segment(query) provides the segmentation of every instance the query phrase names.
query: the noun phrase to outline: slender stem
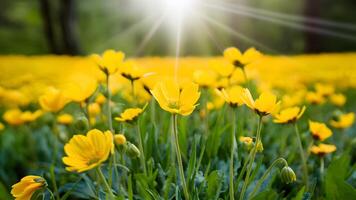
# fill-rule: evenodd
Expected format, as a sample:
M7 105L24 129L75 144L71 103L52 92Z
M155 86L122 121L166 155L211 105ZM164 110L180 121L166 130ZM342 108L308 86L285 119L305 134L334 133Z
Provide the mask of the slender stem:
M300 155L302 160L303 170L303 177L306 188L308 187L308 174L307 163L305 157L303 148L300 136L300 133L298 128L297 123L294 123L294 126L297 139L298 146Z
M114 134L114 132L112 122L112 117L110 104L111 102L111 94L109 82L110 75L108 74L107 73L106 79L107 91L106 89L107 95L107 102L106 100L107 106L107 114L108 122L108 126L111 132Z
M134 84L134 80L130 80L131 84L131 89L133 101L135 102L136 98L135 97L135 91Z
M47 187L46 186L46 190L49 192L50 196L51 197L49 198L54 200L55 198L52 191Z
M53 128L52 126L53 134L53 159L52 163L50 167L50 174L53 187L53 188L55 195L56 199L58 200L60 199L58 189L55 173L55 168L57 160L58 155L58 148L57 150L58 144L57 146L58 140L58 131L57 122L56 119L53 123Z
M235 189L238 190L238 187L241 180L243 176L243 175L245 172L247 168L248 162L249 164L250 159L252 156L253 151L251 149L250 152L245 162L244 163L243 167L237 179L237 184L235 184Z
M320 158L320 174L321 180L323 183L324 175L324 158L322 155Z
M96 169L97 172L101 181L104 185L106 189L110 196L110 199L112 200L116 199L115 198L114 194L113 194L111 189L105 178L105 177L102 172L100 168L100 167L99 165Z
M258 192L259 189L266 178L267 178L274 166L281 162L282 164L283 162L284 166L288 166L288 165L287 161L283 158L279 158L275 160L269 167L265 172L258 182L257 183L253 191L250 196L250 199L254 197L255 193Z
M147 170L145 160L145 158L143 144L142 136L141 131L139 126L139 122L137 120L136 126L135 124L137 133L139 136L139 149L141 153L140 157L141 165L142 165L144 170L144 174L147 175Z
M183 190L184 194L186 200L189 200L189 194L185 179L184 174L183 166L180 149L179 144L178 136L177 123L177 115L175 114L173 114L173 121L172 119L173 125L173 131L174 143L176 154L179 170L180 178L183 186Z
M235 111L233 107L231 107L231 117L232 125L231 132L231 136L230 157L229 173L230 179L229 188L230 200L234 200L234 160L235 142L235 131L236 127L235 120Z
M260 140L260 135L262 127L262 116L259 116L259 121L257 131L256 142L254 148L252 150L252 156L249 162L249 163L245 179L243 187L241 192L240 197L239 199L242 200L244 199L244 197L249 181L250 176L252 169L252 168L255 158L257 151L257 144L259 144Z

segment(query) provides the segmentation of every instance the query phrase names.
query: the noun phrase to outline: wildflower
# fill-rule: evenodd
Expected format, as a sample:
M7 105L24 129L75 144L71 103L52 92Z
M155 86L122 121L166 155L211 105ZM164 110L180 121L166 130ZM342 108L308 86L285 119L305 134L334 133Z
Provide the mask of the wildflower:
M89 170L98 166L103 162L106 161L109 156L110 152L113 152L113 137L110 131L103 132L97 129L93 129L88 132L86 136L82 135L77 135L73 136L69 142L64 146L64 151L68 155L61 160L67 165L66 170L71 171L79 172L80 173Z
M335 89L332 85L326 84L317 83L315 86L315 89L318 94L324 97L327 97L333 94Z
M333 152L336 151L336 146L334 145L324 144L322 143L318 145L319 146L313 145L310 150L313 154L315 154L319 156L323 156L325 155Z
M250 108L255 111L255 112L261 116L269 115L270 114L276 112L277 108L278 109L280 102L277 102L276 97L276 96L269 92L263 92L259 97L259 98L254 101L251 94L249 90L245 88L241 96L242 101Z
M88 110L89 116L93 117L96 116L101 113L101 108L99 104L94 102L95 103L90 103L88 106Z
M62 90L65 97L73 101L78 102L82 102L89 98L95 91L97 88L97 80L93 76L89 76L84 74L75 74L68 78L69 80L62 86Z
M339 93L340 94L332 94L330 97L330 99L331 103L332 103L337 106L341 106L340 107L344 105L346 102L346 98L343 94Z
M26 122L30 122L34 121L38 118L43 115L43 111L41 110L37 110L33 112L28 111L22 112L21 116L20 116L23 121Z
M0 131L4 130L5 127L3 123L0 122Z
M135 121L139 115L143 112L143 109L139 108L128 108L130 109L126 109L122 114L121 112L120 117L117 117L114 119L120 122L127 122L129 123Z
M241 136L239 137L239 141L245 144L249 145L253 143L253 138L249 137Z
M92 57L101 70L107 75L114 74L122 64L124 59L125 55L124 53L120 51L110 50L106 50L102 55L102 56L96 54L92 55Z
M43 110L44 109L46 111L53 112L57 112L63 108L68 102L69 104L69 99L65 97L61 91L53 87L49 87L45 93L41 96L39 98L39 103Z
M280 123L284 124L287 123L292 123L298 120L303 114L306 108L304 105L302 108L298 107L294 107L283 109L280 113L275 115L275 119L274 122L276 123Z
M61 124L66 124L64 125L71 124L73 121L73 116L69 114L65 113L63 114L62 114L58 116L57 117L57 122Z
M31 200L32 197L35 192L47 186L46 180L39 176L32 175L28 175L28 176L23 177L20 181L12 186L11 194L12 194L15 199L16 200Z
M95 102L101 105L105 103L106 99L106 97L101 93L100 93L96 96L95 101Z
M154 97L158 102L161 108L164 110L174 114L180 114L186 116L192 113L196 106L196 102L197 102L200 96L200 92L198 90L198 85L194 83L190 82L182 86L182 88L179 87L178 83L170 79L170 80L159 82L154 88L151 92Z
M122 145L126 143L126 137L122 134L115 134L114 136L114 140L115 144L120 145Z
M324 97L320 94L315 92L307 92L306 97L305 97L307 102L311 103L312 104L321 104L325 101Z
M261 57L261 53L254 48L250 48L247 50L242 54L238 49L234 47L231 47L226 49L225 50L223 54L224 54L224 58L228 60L230 62L236 67L240 67L242 68L247 65L255 61L259 58Z
M296 181L296 176L293 170L293 169L288 166L284 166L281 171L280 175L283 182L287 184L292 183Z
M335 119L330 120L330 125L336 128L347 128L352 126L354 122L355 118L355 113L351 112L346 114L341 114L336 117L335 118Z
M241 98L244 92L244 89L241 87L236 85L231 87L230 87L225 90L226 89L222 89L221 94L221 95L224 99L230 106L235 107L243 105L243 101Z
M131 81L135 81L141 78L144 74L142 70L132 61L128 61L124 63L120 69L120 74L127 79Z
M332 131L323 123L311 121L309 121L309 128L311 133L315 140L316 139L322 141L323 141L328 138L332 135Z
M206 87L207 88L211 87L215 84L216 80L217 77L215 72L211 70L195 70L193 74L193 78L194 82L198 84L202 87Z
M38 110L34 112L27 111L23 112L21 110L17 109L9 109L11 110L7 110L3 115L3 119L9 124L14 125L21 125L27 122L31 122L34 121L44 113L40 110Z

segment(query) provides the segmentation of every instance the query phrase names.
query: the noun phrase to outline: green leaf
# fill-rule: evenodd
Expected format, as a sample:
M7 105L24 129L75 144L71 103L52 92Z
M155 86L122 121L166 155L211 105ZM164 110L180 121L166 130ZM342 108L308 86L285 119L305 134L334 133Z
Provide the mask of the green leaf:
M264 191L260 193L253 198L251 199L254 200L273 200L277 199L278 194L275 191L271 190L267 190L265 191Z
M304 195L305 190L305 186L304 186L298 191L297 195L291 200L302 200Z
M207 185L208 183L207 190L207 199L217 199L219 196L221 188L221 182L222 184L221 178L217 170L215 170L210 173L207 179Z
M345 153L341 157L337 159L332 162L327 170L327 173L325 179L325 187L326 199L332 200L337 199L350 199L350 197L356 197L356 190L349 184L345 181L348 172L347 170L350 164L350 156Z

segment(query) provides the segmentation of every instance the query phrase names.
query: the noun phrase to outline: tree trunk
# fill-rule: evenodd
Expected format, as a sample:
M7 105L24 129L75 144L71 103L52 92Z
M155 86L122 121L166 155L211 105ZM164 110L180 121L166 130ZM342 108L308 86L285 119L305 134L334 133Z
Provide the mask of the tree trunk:
M320 16L320 12L321 0L305 0L304 7L304 17L305 15L306 19L304 22L305 26L313 27L314 24L309 21L308 18L319 18ZM306 30L305 35L305 51L309 53L313 53L320 52L321 48L321 40L320 35L317 34Z
M60 22L61 26L63 43L64 47L65 53L72 55L77 55L81 53L80 49L79 42L76 30L75 0L61 0L60 17Z
M56 54L60 54L60 51L58 46L56 42L55 34L54 29L54 22L52 18L51 11L51 10L54 11L51 8L50 0L39 0L40 6L40 11L42 16L43 24L43 28L46 38L50 53Z

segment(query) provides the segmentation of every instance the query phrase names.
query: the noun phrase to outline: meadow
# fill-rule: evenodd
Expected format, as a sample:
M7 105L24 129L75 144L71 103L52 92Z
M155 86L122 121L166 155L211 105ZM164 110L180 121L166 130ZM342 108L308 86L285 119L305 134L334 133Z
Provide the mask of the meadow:
M313 199L356 199L356 174L355 170L356 150L356 127L354 123L356 107L356 53L344 53L289 56L270 56L251 48L243 52L231 46L219 57L184 57L180 58L160 57L126 58L123 52L112 50L84 57L58 56L0 56L0 199L53 199L57 200L74 199L236 199L292 199L296 200Z

